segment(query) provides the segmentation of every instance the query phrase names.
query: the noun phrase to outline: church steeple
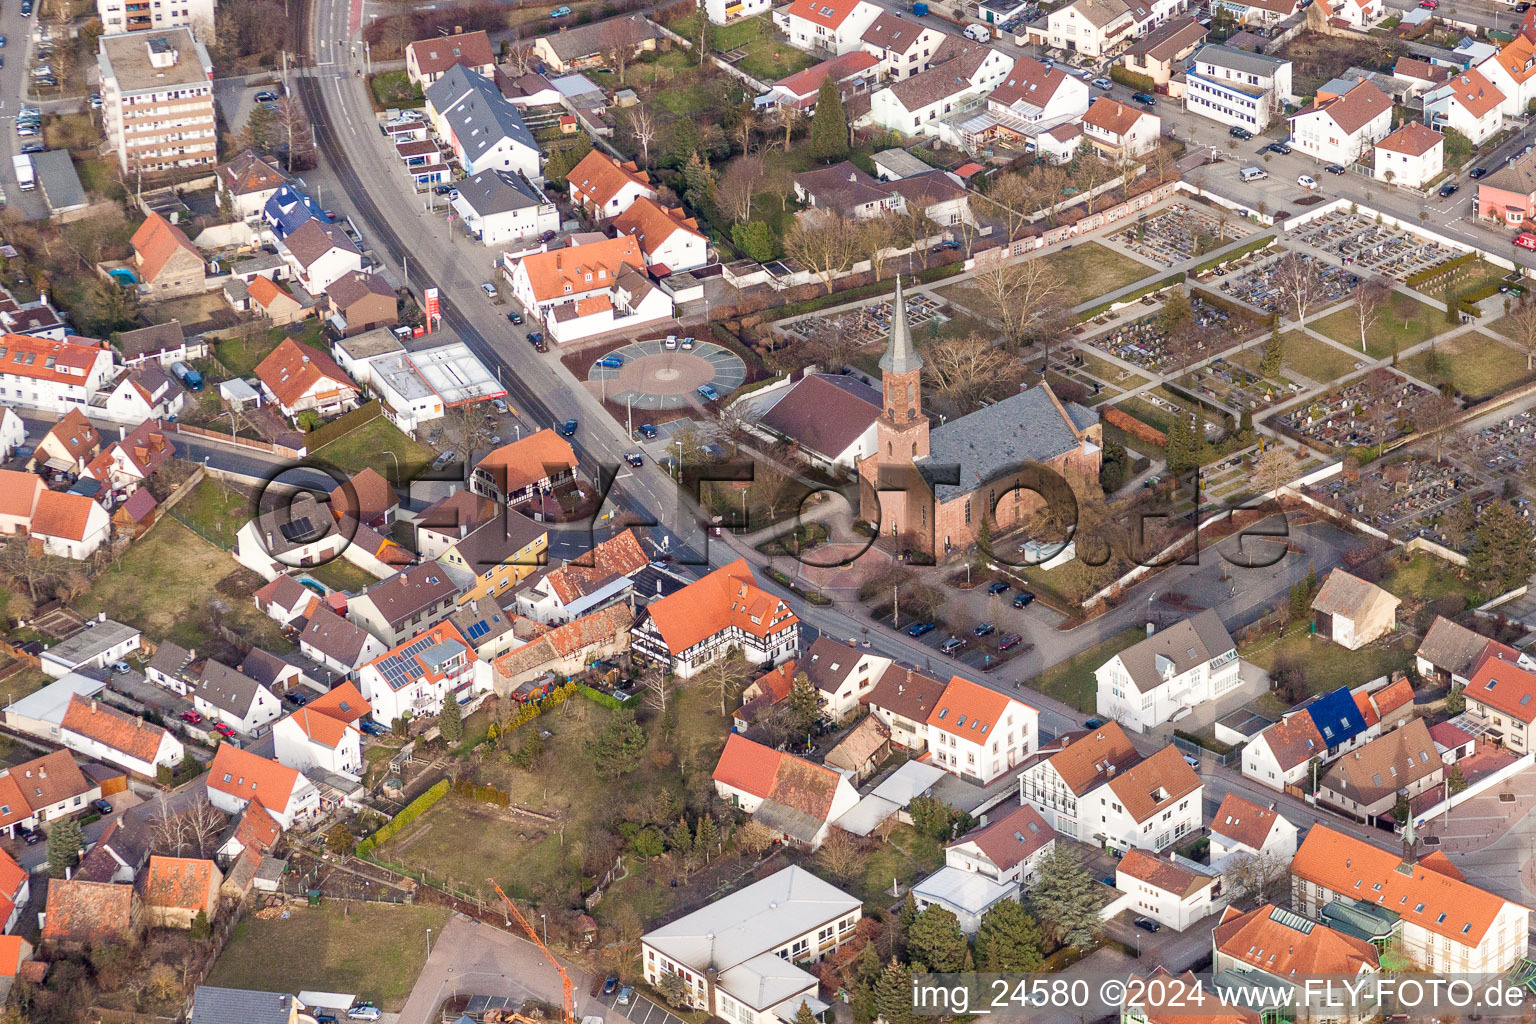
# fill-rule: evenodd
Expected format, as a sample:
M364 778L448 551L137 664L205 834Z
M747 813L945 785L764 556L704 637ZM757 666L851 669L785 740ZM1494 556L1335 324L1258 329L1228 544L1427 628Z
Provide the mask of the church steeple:
M887 349L880 360L883 407L879 431L881 448L887 457L917 459L929 455L928 422L921 409L921 371L924 363L913 346L902 284L898 276L891 311L890 335Z
M877 364L884 374L902 374L918 372L924 363L913 347L900 275L897 276L891 316L891 333L887 349Z

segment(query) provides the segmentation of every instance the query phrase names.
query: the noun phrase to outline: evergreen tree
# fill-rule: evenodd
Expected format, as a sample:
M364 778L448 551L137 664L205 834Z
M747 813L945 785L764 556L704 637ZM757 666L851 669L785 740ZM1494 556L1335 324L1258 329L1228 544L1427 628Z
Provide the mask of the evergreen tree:
M909 930L918 915L918 911L912 894L909 890L903 901L899 916L900 922L904 930Z
M1483 508L1468 556L1467 568L1470 576L1495 593L1501 593L1524 583L1536 570L1536 554L1533 550L1533 529L1507 501L1493 501Z
M1245 439L1251 439L1253 432L1253 424L1251 408L1245 405L1241 411L1238 428L1238 432L1241 437Z
M631 772L639 767L646 744L645 734L635 719L634 712L625 710L614 712L595 738L587 744L587 752L593 757L598 777L605 779L612 779Z
M875 1019L877 1012L875 992L883 971L874 942L870 941L863 946L854 965L855 980L850 997L850 1004L855 1020L860 1024L868 1024Z
M894 958L886 967L875 987L875 1005L879 1016L887 1024L919 1024L920 1018L914 1013L911 986L912 971Z
M692 157L696 156L701 146L701 138L698 122L689 118L681 118L673 123L667 151L677 167L684 167Z
M211 934L211 926L205 910L199 909L191 925L190 929L192 938L199 941L205 941Z
M750 221L733 225L731 232L733 244L750 258L759 262L768 262L776 256L775 240L772 231L766 223L761 221Z
M1065 845L1057 844L1041 864L1037 882L1030 894L1030 901L1036 917L1061 945L1085 946L1099 933L1102 923L1098 915L1100 900L1094 880L1084 868L1076 853Z
M794 1024L820 1024L806 1002L802 1001L794 1017Z
M684 199L695 209L703 209L713 204L715 178L713 172L696 151L688 159L683 168L685 187Z
M47 860L51 877L62 878L68 868L73 868L84 845L83 833L77 819L67 818L52 823L47 836Z
M977 572L984 571L987 559L992 556L991 509L984 509L978 527L973 570Z
M1450 794L1455 795L1466 789L1469 784L1459 764L1453 764L1446 776L1447 787Z
M1188 419L1182 415L1175 415L1166 437L1165 457L1166 467L1171 474L1178 475L1190 468L1192 456L1192 443Z
M694 849L707 856L713 853L720 840L720 834L717 824L711 815L706 814L699 819L696 829Z
M1277 321L1272 330L1271 336L1265 344L1260 361L1260 375L1267 377L1275 377L1280 371L1283 361L1282 345Z
M1196 468L1201 462L1208 443L1207 438L1207 413L1204 405L1197 402L1191 432L1191 450L1192 464L1189 468Z
M825 163L845 158L849 152L849 124L837 86L829 75L821 82L815 111L811 120L809 136L809 147L812 157Z
M1030 917L1021 904L1013 900L1002 900L987 911L983 917L975 939L976 960L979 970L988 973L1021 972L1035 972L1040 970L1043 963L1041 952L1042 938L1038 924Z
M808 736L814 729L821 712L821 698L805 672L797 672L793 678L792 685L787 701L790 722L800 737Z
M908 959L922 962L935 972L952 973L963 970L968 946L955 914L938 906L932 905L918 914L907 934Z
M462 713L454 693L450 691L444 694L442 709L440 713L439 726L444 741L451 746L457 746L463 736L463 726Z
M1305 583L1306 583L1306 591L1309 599L1316 594L1318 587L1318 581L1314 562L1309 561L1309 568Z
M1444 711L1449 715L1459 715L1465 711L1465 699L1463 687L1459 684L1455 684L1451 689L1444 702Z
M685 820L680 819L670 830L668 836L668 845L675 851L684 856L688 855L693 849L693 834Z

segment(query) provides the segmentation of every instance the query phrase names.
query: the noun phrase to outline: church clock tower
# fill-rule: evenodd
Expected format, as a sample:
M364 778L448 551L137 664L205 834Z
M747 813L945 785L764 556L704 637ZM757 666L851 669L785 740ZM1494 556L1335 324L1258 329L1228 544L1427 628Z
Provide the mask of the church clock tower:
M921 407L921 371L924 364L912 344L901 281L898 276L892 308L890 337L887 349L878 364L881 371L883 400L882 412L877 423L878 461L887 464L915 461L929 456L929 422Z

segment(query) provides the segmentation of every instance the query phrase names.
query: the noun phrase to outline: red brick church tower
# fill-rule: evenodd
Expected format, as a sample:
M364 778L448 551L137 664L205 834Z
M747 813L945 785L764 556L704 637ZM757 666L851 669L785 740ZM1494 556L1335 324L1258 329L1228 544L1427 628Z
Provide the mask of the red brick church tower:
M927 551L932 549L932 493L914 463L930 455L930 423L922 411L921 378L923 363L912 342L902 285L898 277L892 305L890 339L879 364L882 380L882 411L876 422L877 449L858 464L861 487L861 518L877 527L881 537L902 537L901 545Z

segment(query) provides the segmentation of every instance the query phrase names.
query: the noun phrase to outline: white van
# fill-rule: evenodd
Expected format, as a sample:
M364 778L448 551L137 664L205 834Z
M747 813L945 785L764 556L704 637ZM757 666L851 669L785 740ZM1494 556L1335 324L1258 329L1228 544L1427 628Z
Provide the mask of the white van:
M1318 186L1316 180L1309 175L1303 174L1298 176L1297 180L1297 184L1302 187L1309 190L1316 190Z
M1253 166L1242 168L1240 174L1242 182L1250 182L1264 179L1268 177L1267 171L1259 167Z
M990 41L990 30L984 26L979 24L971 24L966 27L963 34L967 37L977 42L984 43Z

